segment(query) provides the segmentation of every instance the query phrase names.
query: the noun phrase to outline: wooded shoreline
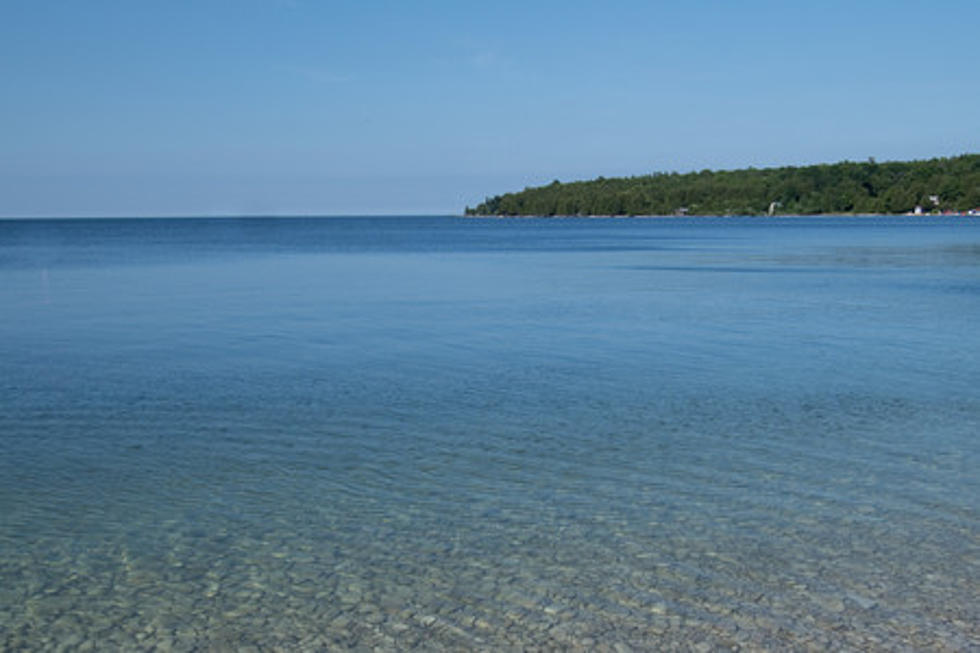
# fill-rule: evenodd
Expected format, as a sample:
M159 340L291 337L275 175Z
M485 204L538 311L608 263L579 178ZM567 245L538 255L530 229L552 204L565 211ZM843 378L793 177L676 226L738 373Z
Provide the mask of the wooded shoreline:
M563 183L557 180L548 185L490 197L475 207L466 207L465 216L570 216L760 216L854 215L881 216L939 214L967 214L980 208L980 154L966 154L961 156L920 161L878 163L873 158L861 163L847 162L808 166L679 173L657 173L640 177L609 178Z

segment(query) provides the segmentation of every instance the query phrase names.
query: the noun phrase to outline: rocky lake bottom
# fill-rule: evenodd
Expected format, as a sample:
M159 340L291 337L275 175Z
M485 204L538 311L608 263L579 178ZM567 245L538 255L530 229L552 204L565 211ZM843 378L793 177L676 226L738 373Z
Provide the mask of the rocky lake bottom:
M823 219L761 220L457 220L446 218L288 220L0 221L0 513L0 650L107 651L425 650L546 651L966 651L980 649L980 402L976 394L980 361L980 226L974 222Z

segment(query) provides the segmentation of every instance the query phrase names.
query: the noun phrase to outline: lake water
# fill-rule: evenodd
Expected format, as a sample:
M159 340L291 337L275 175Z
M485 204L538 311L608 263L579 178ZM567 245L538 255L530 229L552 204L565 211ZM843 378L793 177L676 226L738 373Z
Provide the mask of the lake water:
M788 649L977 650L980 639L980 221L969 219L461 219L421 218L0 221L0 649L112 650L421 649L430 650L783 650Z

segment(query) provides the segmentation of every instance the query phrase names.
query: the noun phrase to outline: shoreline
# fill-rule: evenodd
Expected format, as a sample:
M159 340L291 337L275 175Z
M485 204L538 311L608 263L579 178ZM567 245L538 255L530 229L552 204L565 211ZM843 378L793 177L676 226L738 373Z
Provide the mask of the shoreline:
M671 219L704 218L755 219L777 218L781 219L788 218L853 218L857 219L880 218L980 218L980 214L973 214L967 213L933 214L885 214L863 213L859 214L849 213L793 214L777 214L769 215L747 214L727 215L707 214L667 215L658 214L646 215L627 215L593 214L529 215L488 214L470 215L464 214L459 217L466 218L532 219L569 219L573 218L594 219Z

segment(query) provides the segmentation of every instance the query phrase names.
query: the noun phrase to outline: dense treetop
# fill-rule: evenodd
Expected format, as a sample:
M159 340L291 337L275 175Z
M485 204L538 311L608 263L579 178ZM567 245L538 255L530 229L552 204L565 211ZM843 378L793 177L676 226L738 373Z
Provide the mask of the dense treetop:
M550 216L559 215L669 215L678 214L721 215L760 215L768 213L802 215L830 213L859 214L899 214L914 211L918 205L924 212L964 211L980 207L980 153L955 157L906 162L846 162L800 167L695 172L686 174L660 173L642 176L562 183L556 180L549 185L491 197L474 208L466 207L466 215Z

